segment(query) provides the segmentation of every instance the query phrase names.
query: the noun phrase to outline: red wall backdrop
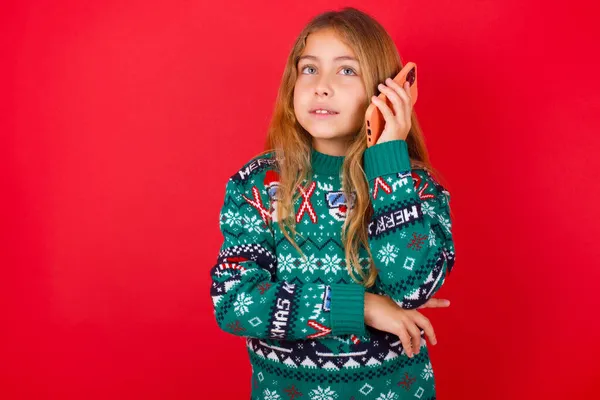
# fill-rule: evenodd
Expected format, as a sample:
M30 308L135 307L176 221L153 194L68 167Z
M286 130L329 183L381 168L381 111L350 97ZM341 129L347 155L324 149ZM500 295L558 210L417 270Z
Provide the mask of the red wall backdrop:
M599 252L599 88L597 50L598 25L592 8L581 2L501 1L363 2L241 2L217 3L182 1L22 1L3 2L0 18L1 119L0 398L9 399L147 399L248 398L251 375L243 340L219 330L213 318L208 276L221 242L217 221L227 178L261 149L284 63L295 36L314 14L346 5L359 7L375 16L392 34L404 60L419 63L419 101L416 106L435 166L443 172L452 194L457 261L453 274L439 294L453 302L449 309L423 310L432 319L440 344L431 348L439 399L594 399L600 389Z

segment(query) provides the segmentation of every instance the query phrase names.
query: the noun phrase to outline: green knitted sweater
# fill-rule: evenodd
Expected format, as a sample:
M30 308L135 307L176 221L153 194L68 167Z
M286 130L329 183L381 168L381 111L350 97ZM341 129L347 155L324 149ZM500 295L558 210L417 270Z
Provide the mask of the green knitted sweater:
M272 153L252 159L228 180L220 216L220 227L224 240L211 274L211 293L216 321L222 330L245 338L252 369L251 399L272 400L307 399L313 400L362 399L435 399L434 375L423 329L419 354L411 358L405 354L398 336L372 328L364 323L364 292L389 295L401 308L412 309L424 304L442 285L453 266L455 257L449 210L450 194L424 169L411 169L406 141L395 140L374 145L365 150L363 162L374 212L368 226L368 241L378 273L376 284L366 289L351 278L347 270L341 234L341 228L347 213L354 206L355 192L347 199L341 190L341 167L345 156L331 156L311 149L312 177L297 188L302 195L295 203L296 241L306 256L302 257L280 231L278 223L278 174ZM361 247L360 259L363 270L368 274L369 254Z

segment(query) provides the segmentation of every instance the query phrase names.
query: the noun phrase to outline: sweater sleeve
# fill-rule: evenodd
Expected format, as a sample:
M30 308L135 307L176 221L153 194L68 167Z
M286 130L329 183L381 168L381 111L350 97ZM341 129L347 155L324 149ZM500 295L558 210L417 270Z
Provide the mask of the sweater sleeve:
M395 140L377 144L366 149L364 156L364 165L374 212L368 226L368 235L369 245L378 271L377 286L403 308L408 309L416 308L423 304L439 290L453 266L455 258L454 244L452 237L449 203L450 195L433 177L429 172L423 169L411 169L406 140Z
M225 198L220 213L220 229L224 239L215 264L210 271L212 281L211 288L215 317L218 325L224 331L239 336L267 339L294 340L317 339L346 334L365 335L364 314L364 300L365 288L357 284L342 284L294 283L277 279L277 258L270 213L264 207L260 189L255 186L245 192L238 181L230 179L226 185Z

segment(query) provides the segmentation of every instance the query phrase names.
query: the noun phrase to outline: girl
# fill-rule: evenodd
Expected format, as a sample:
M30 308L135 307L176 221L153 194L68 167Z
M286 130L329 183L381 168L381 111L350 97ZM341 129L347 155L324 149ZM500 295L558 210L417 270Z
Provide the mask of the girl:
M224 241L212 272L211 292L216 320L221 329L245 338L252 369L251 398L268 400L291 399L331 400L338 399L435 399L435 384L425 336L436 345L432 323L415 308L444 306L441 300L432 298L451 270L455 260L448 192L433 176L424 139L411 106L409 86L401 87L387 79L399 73L402 64L394 43L383 27L368 15L351 7L318 15L303 29L289 55L264 151L245 164L228 180L219 222ZM385 128L376 145L367 148L364 113L372 100L385 118ZM393 104L393 110L372 95L383 91Z

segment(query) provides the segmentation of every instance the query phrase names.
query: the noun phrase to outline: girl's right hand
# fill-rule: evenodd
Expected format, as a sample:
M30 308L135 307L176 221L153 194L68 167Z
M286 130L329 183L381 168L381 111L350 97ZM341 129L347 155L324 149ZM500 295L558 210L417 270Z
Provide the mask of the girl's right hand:
M421 327L434 346L437 342L433 328L428 318L414 309L403 309L390 298L387 296L365 292L365 323L373 328L393 334L399 337L406 354L410 357L419 353L421 341Z

